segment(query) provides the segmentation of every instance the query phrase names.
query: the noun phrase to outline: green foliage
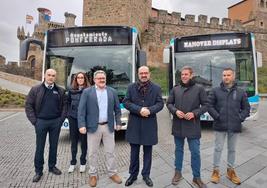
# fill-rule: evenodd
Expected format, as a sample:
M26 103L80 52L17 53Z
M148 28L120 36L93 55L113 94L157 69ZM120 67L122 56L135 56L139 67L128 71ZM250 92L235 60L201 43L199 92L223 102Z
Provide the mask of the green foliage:
M12 92L8 90L2 89L0 86L0 108L11 108L24 107L25 101L25 95L24 95L18 93Z
M168 69L165 67L148 67L150 68L151 76L151 80L155 83L156 83L161 86L162 91L162 95L166 95L168 94L167 79L168 79L167 74Z
M259 93L267 93L267 68L266 66L264 67L258 68L258 79L259 89Z

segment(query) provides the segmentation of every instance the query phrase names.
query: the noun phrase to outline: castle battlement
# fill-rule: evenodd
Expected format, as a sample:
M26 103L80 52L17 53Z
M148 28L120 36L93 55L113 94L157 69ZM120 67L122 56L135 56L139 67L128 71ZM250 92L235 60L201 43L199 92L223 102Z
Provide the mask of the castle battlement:
M201 15L195 16L197 15L186 14L184 18L181 17L181 13L179 12L175 12L169 13L165 10L157 10L157 16L152 17L148 20L152 23L167 24L173 25L177 25L193 27L197 27L208 28L224 30L244 30L244 28L240 20L232 20L228 18L222 18L220 24L220 19L216 17L211 17L208 21L208 16L206 15ZM196 20L197 17L197 22Z

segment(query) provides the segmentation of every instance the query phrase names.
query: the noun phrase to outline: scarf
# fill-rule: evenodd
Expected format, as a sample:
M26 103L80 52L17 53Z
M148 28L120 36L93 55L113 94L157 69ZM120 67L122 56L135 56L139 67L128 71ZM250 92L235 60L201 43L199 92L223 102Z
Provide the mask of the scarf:
M143 98L148 92L148 90L151 83L150 80L146 82L142 82L138 81L137 83L138 89L138 91L141 95Z

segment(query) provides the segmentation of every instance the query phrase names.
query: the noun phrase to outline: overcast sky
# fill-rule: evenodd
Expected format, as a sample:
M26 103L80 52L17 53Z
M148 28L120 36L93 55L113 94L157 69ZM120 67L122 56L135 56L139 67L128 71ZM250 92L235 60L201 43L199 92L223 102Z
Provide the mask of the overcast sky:
M60 22L64 22L64 13L67 12L73 13L77 16L76 21L76 25L81 25L82 21L82 10L83 0L1 0L0 17L0 54L6 57L7 61L17 61L19 54L18 49L19 41L17 38L17 30L18 26L24 26L25 31L32 33L34 24L38 22L38 15L37 8L41 7L49 9L52 11L51 21ZM151 0L153 1L152 5L154 8L168 10L168 12L176 11L177 12L181 12L182 16L186 14L193 14L197 15L201 14L208 15L209 18L214 16L220 18L227 17L227 8L232 5L242 0L175 0ZM33 24L26 24L26 14L32 15L34 18Z

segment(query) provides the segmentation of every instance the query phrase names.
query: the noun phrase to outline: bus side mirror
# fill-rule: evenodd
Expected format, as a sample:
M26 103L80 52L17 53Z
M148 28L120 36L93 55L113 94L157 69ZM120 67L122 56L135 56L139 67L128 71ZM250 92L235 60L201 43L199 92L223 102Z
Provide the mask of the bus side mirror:
M164 48L163 55L163 63L165 64L170 63L170 48L168 47L169 48Z
M259 67L262 67L262 53L260 52L256 52L257 66L257 67L261 68Z
M21 43L20 50L20 60L22 61L27 60L29 48L31 43L38 45L39 45L42 50L44 50L44 43L42 41L30 38L25 40Z
M139 67L144 66L148 65L147 64L147 61L146 52L142 50L138 50L137 58L139 59L137 59Z

